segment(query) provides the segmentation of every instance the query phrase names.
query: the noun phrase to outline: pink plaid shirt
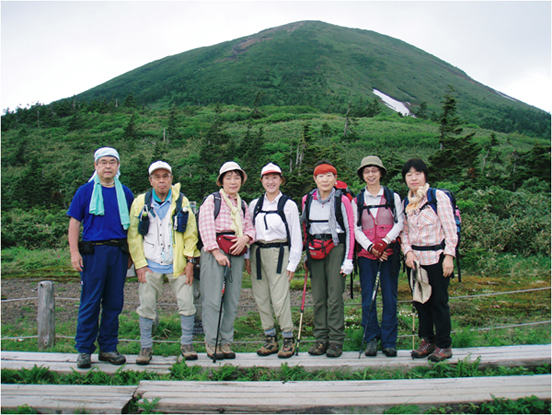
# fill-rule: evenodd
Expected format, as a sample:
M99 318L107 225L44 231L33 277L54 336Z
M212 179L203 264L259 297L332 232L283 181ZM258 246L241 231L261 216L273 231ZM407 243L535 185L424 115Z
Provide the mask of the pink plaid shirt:
M201 206L198 219L199 225L199 229L204 247L205 251L211 251L219 247L216 241L216 234L224 232L232 232L231 227L232 224L230 208L221 196L221 205L219 215L214 220L214 197L210 194ZM248 208L245 208L245 215L242 208L240 211L244 235L250 236L250 244L255 241L255 232ZM234 206L237 206L237 197L229 197Z
M431 206L426 206L421 212L418 208L405 215L405 219L404 228L402 234L402 250L405 255L411 251L415 254L421 265L431 265L439 262L439 258L441 253L455 257L455 251L458 241L456 225L454 217L454 213L449 198L444 192L436 190L437 204L437 215ZM428 251L420 251L412 249L412 245L419 246L426 246L439 245L444 239L446 246L444 250ZM420 202L418 206L421 207L427 202L427 194Z

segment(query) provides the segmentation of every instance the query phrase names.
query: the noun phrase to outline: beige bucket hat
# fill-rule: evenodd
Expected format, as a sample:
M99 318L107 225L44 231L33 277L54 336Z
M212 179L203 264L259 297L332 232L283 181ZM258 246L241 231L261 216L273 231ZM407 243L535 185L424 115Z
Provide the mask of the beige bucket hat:
M247 174L245 172L239 165L239 164L233 161L229 161L229 162L224 163L221 167L219 171L219 175L217 179L216 184L221 187L222 187L222 177L226 172L233 171L241 171L243 174L243 180L242 185L244 184L247 178Z
M431 296L432 288L429 282L427 271L421 267L418 261L414 261L415 268L411 271L410 275L411 281L411 286L413 290L413 300L422 304L428 301Z

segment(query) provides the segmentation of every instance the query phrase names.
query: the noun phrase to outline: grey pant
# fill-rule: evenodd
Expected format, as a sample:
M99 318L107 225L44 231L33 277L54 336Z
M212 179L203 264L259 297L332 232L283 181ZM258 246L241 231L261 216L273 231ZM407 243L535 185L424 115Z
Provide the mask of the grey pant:
M219 265L214 256L209 252L202 249L201 258L200 288L202 297L202 319L205 337L205 341L211 345L215 345L218 321L222 295L222 289L224 276L224 267ZM231 260L231 266L227 273L219 339L220 344L232 343L234 331L234 322L237 312L237 308L241 291L244 260L243 256L237 257L225 254Z
M310 259L311 283L314 306L314 321L315 327L312 333L317 340L326 341L343 345L345 337L344 312L344 306L343 295L345 287L345 278L340 274L341 266L343 262L345 249L345 244L341 243L335 246L325 258L320 260L314 260Z

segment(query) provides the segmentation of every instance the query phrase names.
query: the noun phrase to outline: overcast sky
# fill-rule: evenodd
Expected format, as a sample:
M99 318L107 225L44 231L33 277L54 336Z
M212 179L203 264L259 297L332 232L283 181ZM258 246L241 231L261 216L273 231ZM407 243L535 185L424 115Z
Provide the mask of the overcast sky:
M551 1L466 1L462 2L374 1L205 1L141 2L135 1L57 2L1 1L1 78L0 103L2 111L40 102L45 104L80 93L149 62L186 51L254 34L265 29L303 20L318 20L345 27L372 30L407 42L461 69L474 79L503 93L549 112L552 108L551 95Z

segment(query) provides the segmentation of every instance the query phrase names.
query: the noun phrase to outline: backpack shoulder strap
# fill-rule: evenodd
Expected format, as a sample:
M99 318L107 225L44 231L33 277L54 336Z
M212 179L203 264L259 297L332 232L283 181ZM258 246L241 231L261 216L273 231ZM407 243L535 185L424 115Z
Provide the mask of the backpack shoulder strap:
M395 199L395 192L392 190L384 186L382 186L384 190L384 195L386 200L386 204L388 205L391 210L393 215L394 221L397 224L398 220L396 212Z
M334 201L335 201L335 213L336 219L340 225L341 229L345 230L342 212L342 206L341 208L342 201L342 197L344 194L342 190L340 189L336 189Z
M221 204L221 196L219 192L217 191L215 192L212 193L212 194L214 198L214 218L216 219L218 216L220 212Z
M262 207L264 200L264 195L262 195L257 201L256 206L255 204L254 212L252 220L254 223L257 216L262 209Z
M277 210L277 211L281 218L285 226L287 237L288 245L291 246L291 237L290 233L289 228L285 214L284 209L286 202L291 199L288 195L282 194L278 203Z
M308 234L310 222L310 209L313 197L316 190L315 188L314 190L312 190L307 194L304 206L305 213L305 219L306 231Z
M424 206L430 205L433 210L437 215L437 203L436 190L438 189L430 187L428 190L427 195L427 201L426 203L420 210L426 207Z
M362 217L364 202L364 189L359 192L360 193L356 196L357 206L357 215L358 217L357 222L357 226L361 226L362 222Z

